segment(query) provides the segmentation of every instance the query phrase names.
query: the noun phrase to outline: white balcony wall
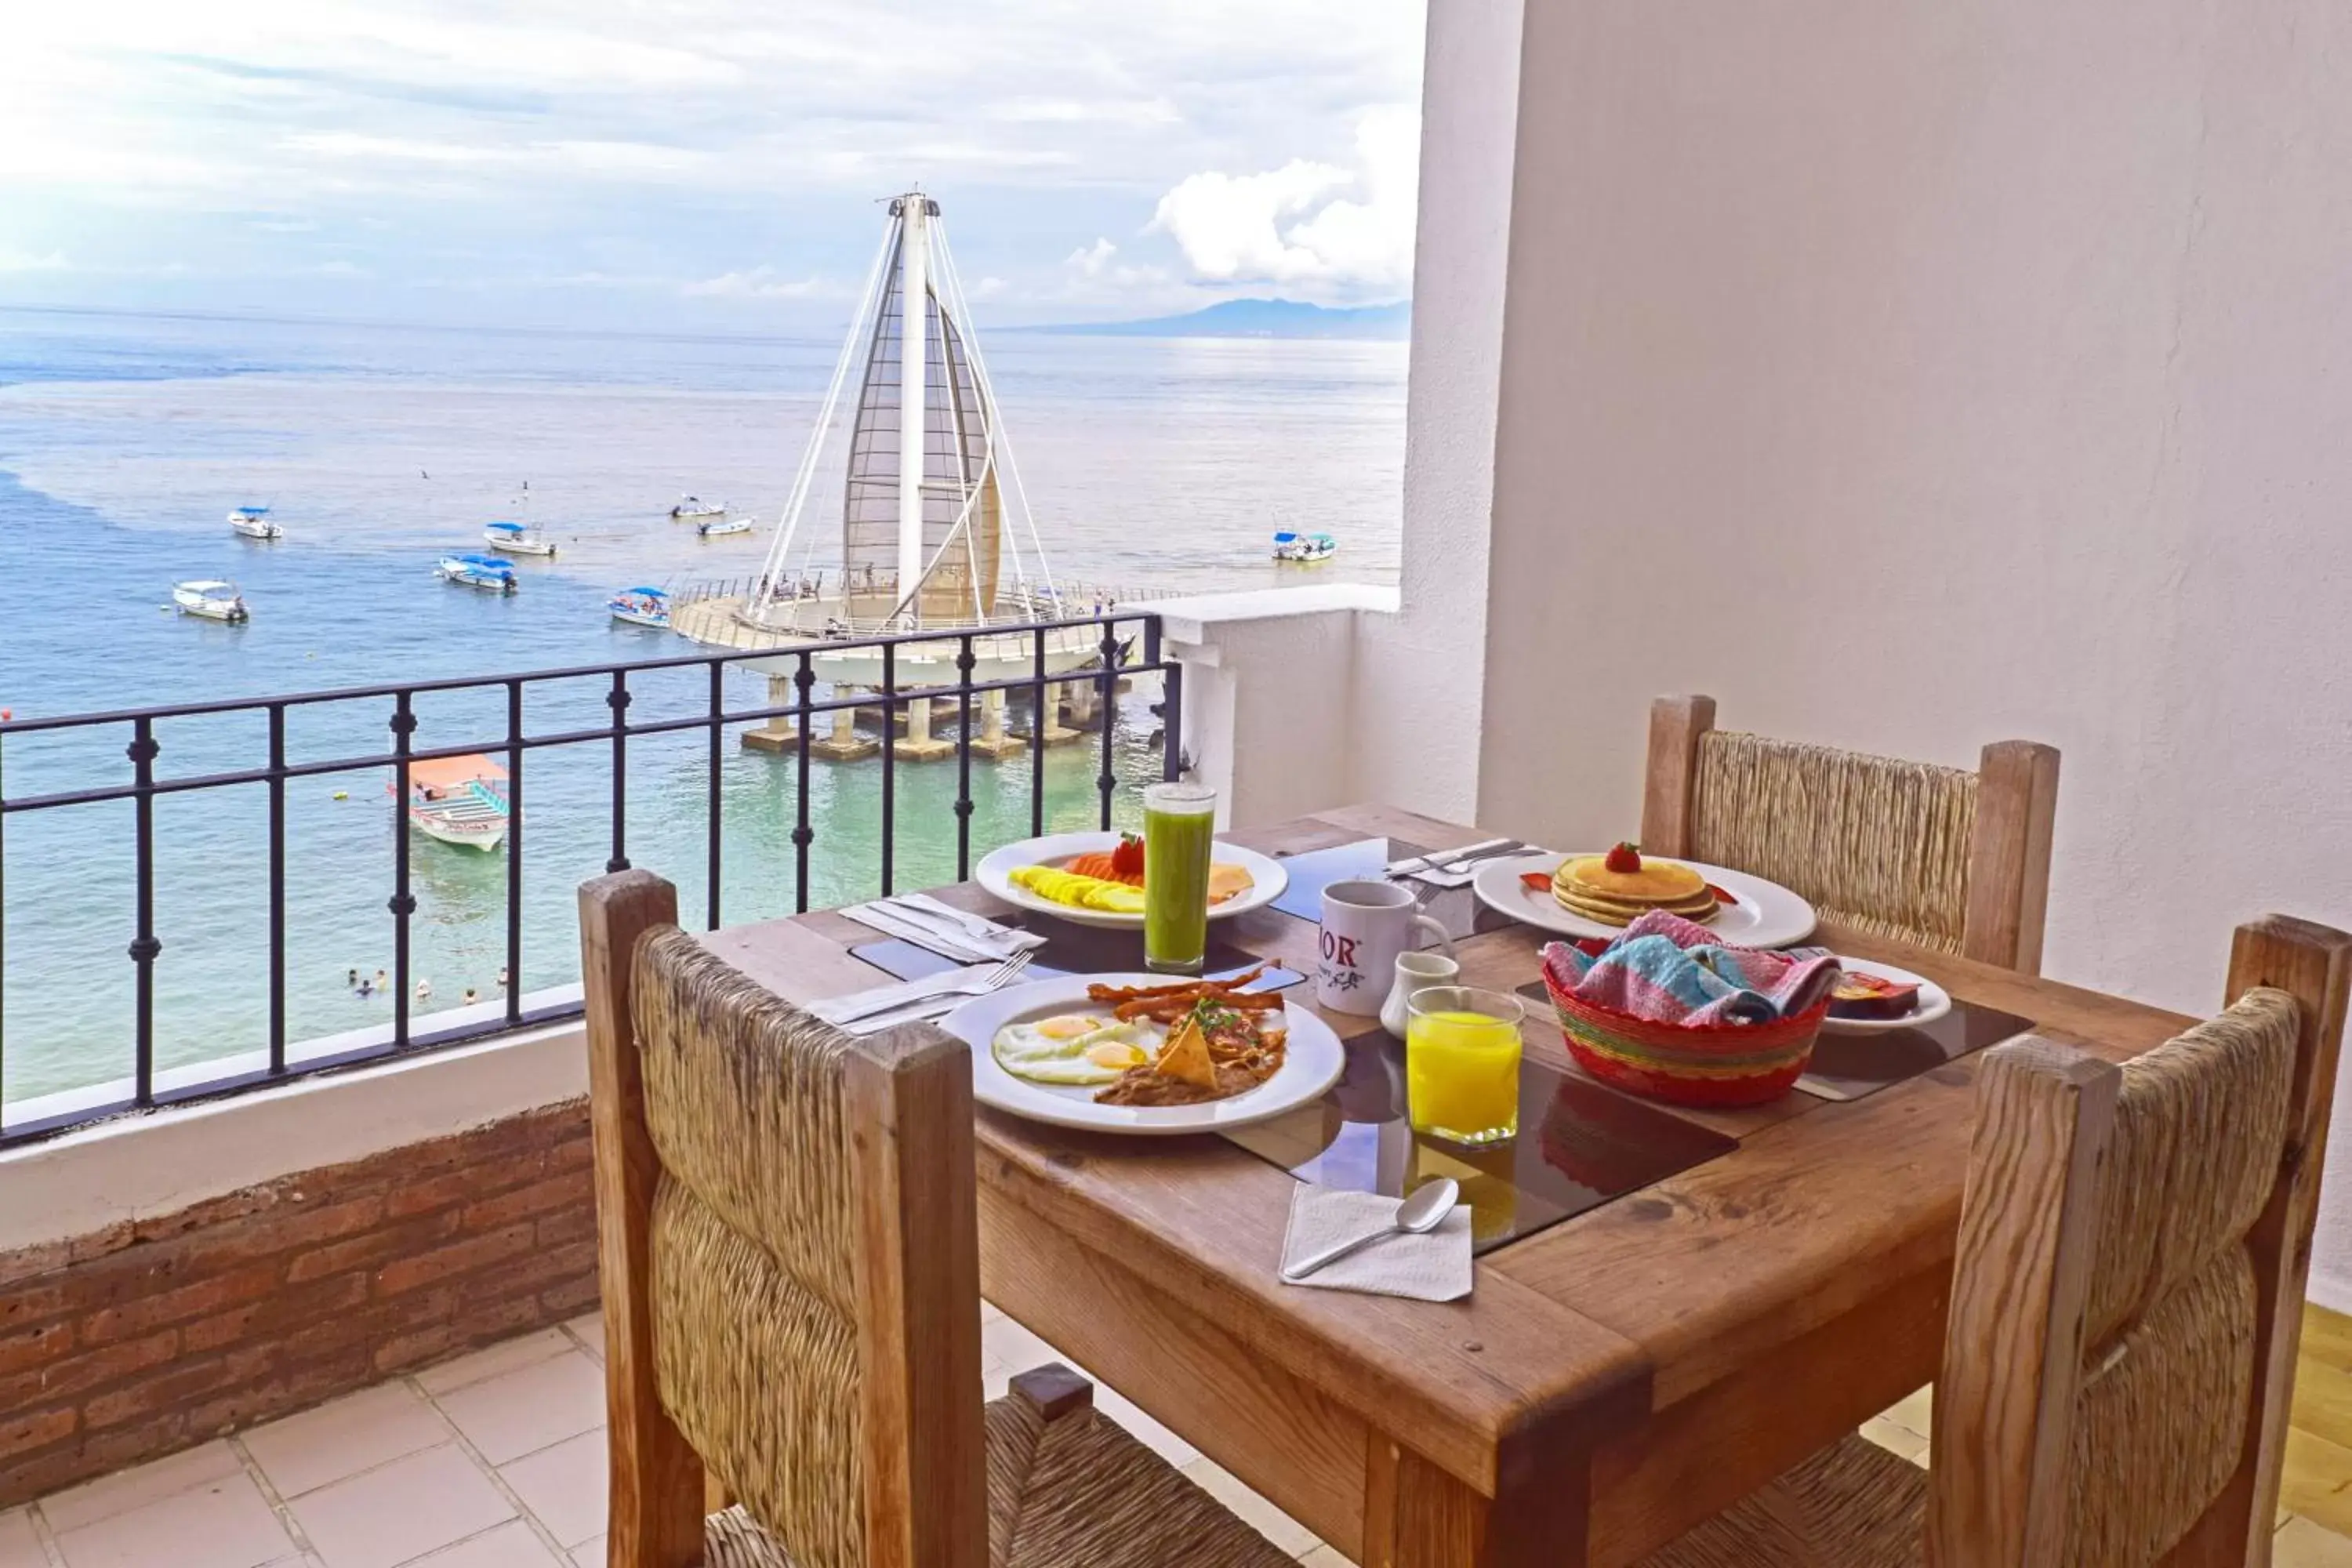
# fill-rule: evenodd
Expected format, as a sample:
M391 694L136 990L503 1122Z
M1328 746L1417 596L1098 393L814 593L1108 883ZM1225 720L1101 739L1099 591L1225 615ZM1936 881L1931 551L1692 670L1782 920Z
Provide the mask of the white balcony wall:
M2218 1003L2231 926L2271 909L2352 927L2352 289L2351 12L2327 0L2062 0L2061 5L1607 0L1573 5L1449 0L1432 8L1401 608L1291 629L1257 619L1219 678L1350 681L1345 731L1290 731L1266 709L1242 763L1236 806L1383 797L1570 846L1604 843L1636 830L1646 704L1660 692L1711 691L1727 724L1966 765L1990 739L2043 739L2064 752L2045 971L2192 1012ZM2352 1112L2336 1117L2315 1292L2352 1307Z
M1165 614L1172 649L1188 662L1187 745L1202 777L1221 785L1230 821L1259 824L1352 800L1378 800L1461 820L1477 811L1490 523L1519 68L1521 0L1443 0L1430 7L1425 62L1421 189L1403 502L1402 591L1321 587L1218 595L1150 606Z
M1711 691L1727 724L1966 765L1989 739L2033 737L2063 750L2046 973L2194 1012L2219 1002L2231 926L2272 909L2352 927L2352 446L2343 429L2352 407L2352 12L2336 0L1992 0L1984 4L1602 0L1527 10L1487 611L1479 819L1571 845L1628 836L1637 823L1644 705L1657 692ZM2352 1115L2337 1115L2320 1262L2328 1297L2352 1297Z

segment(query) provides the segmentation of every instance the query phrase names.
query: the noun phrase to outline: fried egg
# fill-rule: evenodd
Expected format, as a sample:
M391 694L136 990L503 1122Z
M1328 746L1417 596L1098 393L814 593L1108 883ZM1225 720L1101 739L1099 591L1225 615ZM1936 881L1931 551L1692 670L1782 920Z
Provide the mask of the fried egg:
M1034 1082L1059 1085L1093 1085L1109 1082L1129 1068L1155 1059L1166 1031L1148 1020L1120 1021L1107 1014L1071 1014L1012 1023L1001 1027L992 1040L992 1055L1008 1072Z

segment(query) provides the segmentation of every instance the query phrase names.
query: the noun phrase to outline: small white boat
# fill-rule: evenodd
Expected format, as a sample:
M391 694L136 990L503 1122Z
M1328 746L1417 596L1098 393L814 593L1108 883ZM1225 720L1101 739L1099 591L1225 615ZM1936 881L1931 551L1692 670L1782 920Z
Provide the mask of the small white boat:
M509 595L516 593L519 587L512 563L496 556L479 553L454 553L441 558L436 567L437 574L448 582L486 591Z
M687 494L667 514L675 521L695 521L723 517L728 510L724 504L705 502L696 496Z
M219 580L194 580L174 584L173 595L173 605L180 613L234 624L241 624L249 620L249 611L236 584Z
M557 545L535 529L520 521L498 521L486 524L484 531L485 541L503 552L553 558L557 552Z
M750 532L754 528L756 520L749 515L739 517L724 517L697 523L697 531L702 538L709 539Z
M410 763L407 813L411 825L437 841L489 851L497 848L508 832L510 812L506 769L486 756L475 754L453 758L423 760Z
M246 538L263 541L274 541L284 537L284 528L270 518L268 506L240 506L228 513L227 521L233 531Z
M1327 560L1336 553L1338 547L1335 538L1327 532L1302 533L1283 530L1274 535L1273 559L1283 562L1307 563Z
M618 590L606 603L612 618L624 624L663 629L669 627L669 601L664 590L647 585Z

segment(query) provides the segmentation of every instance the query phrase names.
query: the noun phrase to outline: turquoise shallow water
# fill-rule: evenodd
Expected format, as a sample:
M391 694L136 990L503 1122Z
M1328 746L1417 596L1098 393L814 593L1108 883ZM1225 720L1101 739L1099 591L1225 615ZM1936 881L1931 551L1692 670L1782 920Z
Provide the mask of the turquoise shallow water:
M619 661L688 651L677 638L612 625L600 606L616 584L740 574L756 563L765 538L705 545L659 515L683 489L727 496L769 522L796 462L834 347L821 342L484 333L0 311L0 705L28 716ZM1347 546L1328 574L1392 579L1405 363L1401 344L1088 340L1009 335L988 345L1054 567L1066 576L1180 588L1282 582L1261 558L1272 527L1329 528ZM9 816L0 835L0 1101L10 1103L124 1075L132 1055L131 806L114 804ZM267 795L256 784L161 798L155 806L158 1064L196 1063L260 1046L267 1021ZM389 1004L352 995L345 973L391 967L393 833L385 769L289 785L289 1037L296 1040L384 1022ZM608 855L609 751L602 743L532 752L526 765L525 989L576 979L572 891ZM440 1009L492 991L505 949L504 859L415 839L415 967ZM732 923L792 909L793 764L742 750L730 735L718 763L725 839L724 917ZM689 919L700 914L710 758L704 736L633 739L627 764L628 856L677 880ZM878 766L814 767L811 901L835 904L876 891L881 814ZM508 510L527 478L533 516L565 542L557 563L525 562L523 592L501 600L435 582L432 559ZM953 763L900 768L894 819L898 886L922 886L954 874ZM8 741L0 765L8 796L128 781L125 729ZM267 736L259 716L165 722L157 769L165 777L261 764ZM366 755L387 744L388 700L297 710L288 738L295 760ZM973 853L1028 831L1031 763L974 763ZM422 698L418 746L489 743L505 732L501 693ZM1048 828L1091 826L1099 752L1094 742L1047 753ZM256 610L244 628L189 621L163 611L173 581L215 574L240 581ZM1123 704L1112 751L1127 820L1134 785L1157 773L1148 685ZM541 734L604 722L604 684L577 680L533 690L526 728ZM640 679L633 721L703 710L707 679L683 671ZM245 500L270 501L293 532L276 546L235 540L221 518ZM730 705L761 703L763 682L730 675Z

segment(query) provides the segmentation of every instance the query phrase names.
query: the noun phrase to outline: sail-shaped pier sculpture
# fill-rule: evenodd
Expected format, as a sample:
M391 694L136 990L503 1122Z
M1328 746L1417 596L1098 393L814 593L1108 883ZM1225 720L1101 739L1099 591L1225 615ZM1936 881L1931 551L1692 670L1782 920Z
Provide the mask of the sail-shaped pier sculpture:
M771 548L747 592L687 598L671 611L673 628L705 645L792 653L792 658L744 663L769 674L776 705L793 700L788 683L808 649L815 677L836 689L883 687L882 651L840 646L845 639L915 632L972 633L973 680L984 682L1035 674L1040 626L1094 607L1063 605L1030 514L935 200L915 192L892 199L886 231ZM897 693L958 683L961 637L898 646L888 674ZM845 402L850 411L837 546L812 515L811 497ZM1061 675L1099 658L1099 629L1081 626L1045 630L1045 671ZM986 692L978 702L982 729L975 749L997 754L1019 747L1003 734L1002 692ZM929 737L929 701L908 702L908 757L940 754L951 748ZM839 757L869 752L843 710L820 750ZM781 721L746 738L753 745L777 745L790 734ZM844 397L862 357L854 402Z

